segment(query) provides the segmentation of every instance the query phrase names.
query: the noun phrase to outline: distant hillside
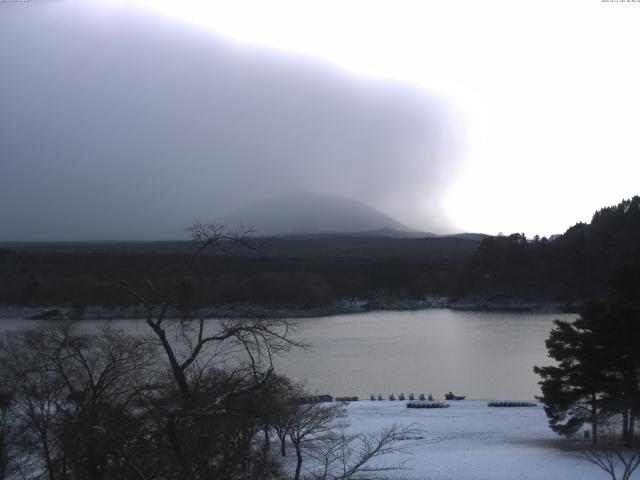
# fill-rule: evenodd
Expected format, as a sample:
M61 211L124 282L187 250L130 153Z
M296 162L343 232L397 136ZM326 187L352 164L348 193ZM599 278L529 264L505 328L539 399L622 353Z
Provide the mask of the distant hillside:
M246 257L426 257L462 257L473 253L480 243L480 239L461 236L431 237L403 236L379 234L375 232L349 234L304 234L257 238L249 240L256 248L250 250L234 244L227 244L224 252ZM114 252L138 254L157 254L161 255L184 254L191 251L193 244L188 241L177 242L165 241L158 242L0 242L0 247L12 251L39 253L105 253Z
M370 234L355 233L276 236L255 239L258 248L250 250L224 245L225 251L239 255L204 255L184 281L180 302L195 307L237 306L243 313L247 305L266 309L291 308L307 311L319 308L331 313L342 312L354 298L376 309L393 304L405 309L424 304L425 297L442 298L451 290L464 259L478 247L479 240L451 237L418 238L389 236L382 232ZM122 291L108 287L108 283L126 282L144 288L149 279L157 286L168 286L194 244L186 242L102 242L0 243L0 319L3 306L35 308L56 307L72 308L75 316L82 317L86 308L100 306L109 309L135 306L135 300ZM399 302L406 300L410 302L403 307Z
M224 216L218 220L227 225L243 224L255 228L257 236L270 236L297 233L303 234L371 232L377 231L405 233L413 231L395 219L351 198L316 194L304 191L295 191L262 200L246 206Z
M275 237L258 239L260 246L259 255L278 257L369 257L374 258L389 257L421 258L428 257L464 257L474 252L480 244L480 240L452 237L399 237L395 236L318 234L319 235L302 235Z

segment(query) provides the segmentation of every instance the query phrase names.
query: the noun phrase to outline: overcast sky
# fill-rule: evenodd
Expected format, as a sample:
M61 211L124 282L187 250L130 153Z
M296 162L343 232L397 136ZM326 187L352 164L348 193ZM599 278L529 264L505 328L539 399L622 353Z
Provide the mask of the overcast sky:
M640 3L612 3L599 0L427 2L321 1L220 2L179 0L95 1L58 0L0 4L0 240L142 239L181 238L181 230L195 219L215 218L257 199L296 188L354 197L415 228L445 233L456 231L558 233L579 220L588 220L595 209L640 192L640 68L636 59L640 37Z

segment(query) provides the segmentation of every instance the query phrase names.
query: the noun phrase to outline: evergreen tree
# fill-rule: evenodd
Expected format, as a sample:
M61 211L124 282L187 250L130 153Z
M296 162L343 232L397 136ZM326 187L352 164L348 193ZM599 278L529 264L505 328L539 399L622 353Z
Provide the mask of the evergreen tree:
M608 372L607 391L604 398L604 407L608 412L622 414L622 435L626 445L631 446L633 439L636 418L640 413L640 310L634 305L630 303L610 303L602 307L602 320L596 324L600 327L597 332L601 345L602 356L608 364Z
M569 435L577 432L586 423L590 424L592 442L596 445L598 438L598 431L597 427L608 384L606 362L593 329L594 310L600 308L595 305L589 305L580 318L571 323L566 321L554 320L555 327L551 332L546 344L549 356L559 363L555 366L534 367L534 372L542 377L540 383L543 396L537 398L543 403L551 429L560 434Z
M543 378L540 382L542 393L540 399L544 404L551 428L558 433L568 435L576 432L586 423L591 423L593 444L597 443L597 425L600 420L619 413L622 417L622 434L626 444L630 446L632 442L636 419L640 413L640 311L633 302L612 301L608 303L592 302L585 307L580 318L571 323L555 320L555 327L546 343L549 355L558 362L558 366L534 367L534 371Z

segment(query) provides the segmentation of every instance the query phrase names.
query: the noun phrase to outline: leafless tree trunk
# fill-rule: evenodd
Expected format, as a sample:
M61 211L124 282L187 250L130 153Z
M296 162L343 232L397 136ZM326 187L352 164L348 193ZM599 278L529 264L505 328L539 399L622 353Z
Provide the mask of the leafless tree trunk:
M233 414L234 402L258 392L265 387L273 376L273 358L294 348L305 347L293 339L296 332L294 324L287 320L259 319L228 320L220 322L215 329L202 317L189 312L180 322L169 319L178 300L179 288L185 277L197 260L207 249L222 250L226 242L248 246L247 236L251 231L241 227L238 231L229 231L224 226L213 223L196 223L190 228L196 247L176 275L168 290L162 292L149 279L143 291L124 284L115 284L135 298L146 310L145 320L153 336L157 340L169 363L171 377L179 395L180 403L168 413L166 431L173 452L182 468L182 477L199 479L211 477L215 462L210 429L224 422L215 419ZM200 446L196 448L184 441L185 429L193 430ZM223 460L219 467L225 469L228 462Z
M616 428L610 424L605 424L603 430L607 435L601 438L599 446L593 447L582 454L586 460L595 465L608 474L612 480L629 480L634 472L640 465L640 449L636 448L630 448L620 445L619 432L616 432Z
M598 467L609 475L612 480L629 480L634 472L640 464L640 453L636 450L624 449L612 446L603 446L600 448L595 448L584 453L584 458Z
M599 418L598 416L597 397L596 393L594 392L591 399L591 423L592 431L591 440L593 446L597 445L598 441L598 424Z
M289 424L288 434L296 452L296 466L294 480L300 480L301 471L303 460L303 449L312 443L320 441L337 428L341 428L345 426L344 422L340 422L345 415L344 408L341 404L332 404L328 405L320 404L308 404L304 405L295 405Z

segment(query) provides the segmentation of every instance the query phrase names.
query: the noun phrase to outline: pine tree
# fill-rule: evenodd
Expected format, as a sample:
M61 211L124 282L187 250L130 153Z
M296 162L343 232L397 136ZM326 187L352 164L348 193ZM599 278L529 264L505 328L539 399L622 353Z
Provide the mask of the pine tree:
M608 303L592 302L585 307L580 318L571 323L555 320L555 326L546 342L549 356L558 362L557 366L534 367L534 372L542 377L540 383L543 395L539 398L544 404L551 428L558 433L567 435L577 432L586 422L592 425L592 442L597 443L597 425L599 420L619 413L622 417L622 436L628 446L632 444L636 418L640 415L640 309L637 302L612 295Z
M635 426L635 420L640 414L640 310L637 306L630 303L615 302L603 306L600 313L602 321L595 323L599 328L596 332L601 344L601 355L608 365L606 391L603 406L608 412L622 414L622 435L626 445L631 447Z
M598 438L598 431L597 427L609 381L607 373L607 360L603 357L601 345L593 329L594 309L600 308L592 304L586 308L582 316L572 323L558 320L554 321L555 327L551 332L546 344L549 356L558 362L557 366L534 367L534 372L542 377L540 383L543 396L537 398L543 403L551 429L560 434L569 435L577 432L586 423L590 424L592 443L596 445Z

